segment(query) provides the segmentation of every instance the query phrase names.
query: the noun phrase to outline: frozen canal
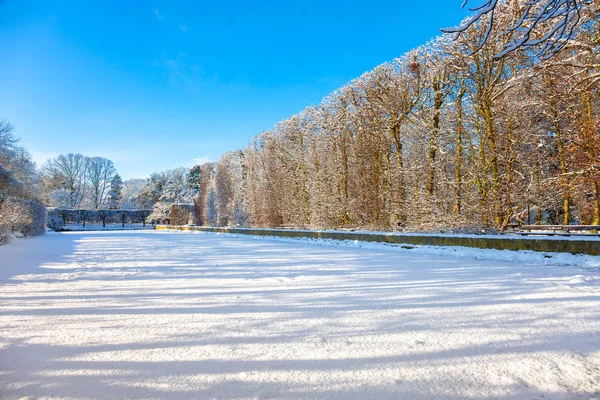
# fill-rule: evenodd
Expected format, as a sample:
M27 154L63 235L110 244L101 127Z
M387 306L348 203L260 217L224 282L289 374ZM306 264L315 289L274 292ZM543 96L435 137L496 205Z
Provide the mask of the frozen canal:
M140 399L145 398L200 399L326 398L331 399L592 399L600 396L600 272L576 267L529 265L422 254L415 250L351 248L202 234L165 232L57 233L0 247L0 398Z

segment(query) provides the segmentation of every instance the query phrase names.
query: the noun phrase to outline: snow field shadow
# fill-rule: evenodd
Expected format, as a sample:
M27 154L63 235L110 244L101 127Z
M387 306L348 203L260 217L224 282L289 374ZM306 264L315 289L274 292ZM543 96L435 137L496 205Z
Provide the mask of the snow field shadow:
M26 397L69 398L198 398L459 399L557 399L594 398L600 391L600 295L596 272L574 267L517 264L421 254L407 251L348 248L202 234L163 232L82 232L51 235L0 247L0 397L9 399Z

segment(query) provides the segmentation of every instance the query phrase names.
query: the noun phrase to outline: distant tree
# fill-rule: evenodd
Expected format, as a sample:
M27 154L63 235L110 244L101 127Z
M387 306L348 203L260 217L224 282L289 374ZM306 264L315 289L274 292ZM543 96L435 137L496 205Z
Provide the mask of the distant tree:
M148 217L151 213L150 211L146 209L143 209L139 211L139 214L142 221L143 226L145 227L146 225L146 221Z
M10 159L4 165L11 170L12 175L25 189L29 196L37 199L41 198L42 192L40 182L40 178L36 167L36 163L34 162L30 153L22 147L17 146L14 150Z
M120 202L122 198L123 182L119 174L115 174L110 181L110 190L107 196L107 205L109 209L115 209L119 208Z
M117 212L117 218L121 223L123 228L124 228L126 220L127 220L128 214L125 210L122 210Z
M87 176L90 185L91 199L91 203L94 209L100 209L105 203L109 194L112 193L113 186L113 182L117 177L115 169L112 161L101 157L92 157L87 159Z
M11 179L18 183L20 187L20 195L32 199L36 199L41 196L41 192L39 178L35 165L30 154L22 147L18 145L19 140L14 134L14 129L12 125L6 121L0 119L0 165L10 171Z
M189 172L187 178L187 182L189 187L193 189L199 190L200 189L201 181L201 166L199 165L195 165L197 166L192 167Z
M217 204L217 195L214 187L211 187L209 191L207 202L207 217L209 224L213 226L217 225L218 221Z
M213 180L215 199L215 210L217 214L217 223L219 226L238 225L245 225L245 215L243 208L243 152L238 151L224 154L216 164L212 182Z
M98 215L98 216L102 222L103 228L104 226L105 228L107 219L111 217L113 215L114 211L106 210L99 210Z
M12 125L8 122L4 120L0 120L0 164L5 165L8 161L9 158L16 149L17 147L18 140L14 134L14 129Z
M143 179L132 179L124 182L121 193L121 198L117 208L131 210L147 209L152 207L153 204L150 199L144 196L143 192L145 189L147 180Z
M180 168L174 170L157 173L152 174L148 180L146 185L140 196L147 203L152 204L153 212L150 217L152 221L163 221L168 219L171 205L179 203L194 204L194 198L198 193L197 189L190 187L188 177L188 171L184 168Z
M79 209L81 210L77 210L77 214L79 219L82 223L83 228L84 227L86 226L86 221L91 217L91 213L89 210L83 209Z
M79 207L86 194L87 188L87 166L88 168L87 158L80 154L70 153L66 155L61 155L56 158L49 160L42 166L41 170L42 180L47 192L52 192L56 190L62 190L68 192L68 208L74 209Z
M72 194L68 190L62 189L57 189L52 191L47 194L49 204L53 205L55 207L62 209L70 209L73 202L72 198Z

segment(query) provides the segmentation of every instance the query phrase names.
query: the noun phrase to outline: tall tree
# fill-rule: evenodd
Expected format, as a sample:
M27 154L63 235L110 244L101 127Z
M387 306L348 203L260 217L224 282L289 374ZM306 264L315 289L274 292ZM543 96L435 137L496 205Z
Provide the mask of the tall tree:
M112 177L110 181L110 190L107 195L108 203L108 208L111 209L124 208L120 206L122 198L123 183L122 179L119 174L115 173ZM127 206L125 209L129 209Z
M114 189L112 183L113 179L117 177L113 162L105 158L99 157L92 157L87 159L87 178L89 182L91 194L91 204L94 209L99 209L104 206L110 189Z
M14 134L14 129L12 125L8 122L4 120L0 120L0 163L5 164L7 163L9 158L16 149L18 140Z
M0 190L4 190L8 192L13 192L18 186L18 193L12 193L30 199L37 199L41 197L41 191L39 179L35 164L29 152L19 145L19 139L15 136L13 127L8 121L0 120L0 167L2 167L3 175L10 177L4 180L0 179Z
M48 160L41 168L41 172L44 185L47 189L47 192L58 191L63 192L67 207L73 209L78 208L81 204L86 194L87 186L87 158L80 154L70 153L66 155L61 155L53 159Z

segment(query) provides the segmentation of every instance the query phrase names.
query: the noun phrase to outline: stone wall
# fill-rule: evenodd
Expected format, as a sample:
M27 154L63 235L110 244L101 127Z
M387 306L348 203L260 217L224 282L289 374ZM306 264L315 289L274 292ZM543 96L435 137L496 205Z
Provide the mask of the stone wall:
M396 234L357 232L321 231L274 229L230 228L160 226L159 226L157 226L157 230L166 229L191 230L220 233L227 233L277 237L324 239L390 243L402 245L456 246L484 249L509 250L526 250L542 252L561 252L579 254L600 255L600 240L544 238L528 238L517 236L498 235L497 237L472 235Z

